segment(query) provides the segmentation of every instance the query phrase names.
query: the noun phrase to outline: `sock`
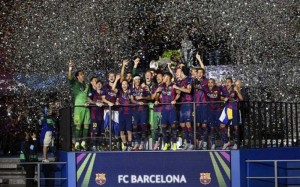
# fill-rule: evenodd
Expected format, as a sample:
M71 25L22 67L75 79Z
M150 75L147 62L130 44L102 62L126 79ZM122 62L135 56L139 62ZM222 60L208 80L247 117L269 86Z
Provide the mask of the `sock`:
M146 139L147 127L146 125L142 125L141 127L142 131L141 129L141 133L142 139L141 137L142 142L145 142Z
M138 128L139 127L135 126L133 128L133 138L135 142L139 142L139 137Z
M154 141L158 141L159 135L159 129L157 128L154 133Z
M83 131L83 137L85 140L88 136L88 129L84 128Z
M176 127L172 127L171 129L172 133L172 142L175 143L177 142L177 128Z
M80 135L80 129L76 128L75 131L75 136L76 142L79 141Z
M239 129L236 127L235 126L234 133L234 137L235 135L234 140L235 144L238 144L239 142Z
M214 144L215 144L216 136L216 130L213 128L211 128L211 143Z
M188 135L189 137L188 131L186 127L182 127L182 131L183 131L184 138L186 141L186 143L190 143L189 140Z
M194 135L193 137L193 131L192 127L188 127L190 128L187 128L188 133L188 137L187 142L191 142L189 143L194 144L194 137L193 139Z
M208 130L208 129L209 128L205 127L201 129L203 129L203 137L202 135L201 139L203 142L207 142Z
M221 131L221 135L223 143L227 143L228 141L228 135L227 128L225 127L220 129Z

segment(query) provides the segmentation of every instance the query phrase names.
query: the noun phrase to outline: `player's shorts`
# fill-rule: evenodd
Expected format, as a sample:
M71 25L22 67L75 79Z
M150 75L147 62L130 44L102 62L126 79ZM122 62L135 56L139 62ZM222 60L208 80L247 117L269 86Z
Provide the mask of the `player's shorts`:
M230 124L235 126L238 125L239 125L240 118L239 111L236 109L231 110L233 111L233 118L231 123Z
M208 119L210 127L219 127L221 123L219 119L221 115L222 111L210 111L209 114L209 119Z
M164 125L172 125L177 123L178 121L177 122L177 117L176 110L174 109L170 110L162 110L161 115L162 115L161 124Z
M43 145L44 146L51 146L53 142L53 140L52 131L46 131L44 136Z
M192 104L182 104L180 108L180 118L179 122L182 123L191 122L192 120Z
M90 112L89 108L83 107L75 107L74 112L74 125L89 124L91 123L91 119Z
M89 133L97 134L102 133L104 133L104 129L103 120L92 120L92 121L89 127Z
M206 105L201 105L197 107L196 110L196 123L199 124L207 124L208 122L208 106Z
M146 111L135 111L133 115L133 125L144 125L148 124L148 110L144 110Z
M132 131L132 114L123 114L121 111L119 114L119 127L120 131Z

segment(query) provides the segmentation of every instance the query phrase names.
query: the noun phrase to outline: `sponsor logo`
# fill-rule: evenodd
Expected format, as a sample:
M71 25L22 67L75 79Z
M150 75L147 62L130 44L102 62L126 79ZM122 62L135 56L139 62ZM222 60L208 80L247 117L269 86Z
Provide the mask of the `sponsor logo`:
M95 182L99 185L104 185L106 182L106 174L102 173L97 173L95 178Z
M211 176L210 175L212 174L208 173L200 173L200 183L206 185L210 184L211 180Z

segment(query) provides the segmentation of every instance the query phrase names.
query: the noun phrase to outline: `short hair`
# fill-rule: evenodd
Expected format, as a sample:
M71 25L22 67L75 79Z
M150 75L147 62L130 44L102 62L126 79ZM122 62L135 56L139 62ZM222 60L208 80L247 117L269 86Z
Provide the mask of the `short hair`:
M101 80L97 80L96 84L100 83L103 84L103 82Z
M154 70L149 69L147 70L146 70L145 74L149 72L152 76L153 76L153 75L152 71L156 71Z
M162 71L158 70L157 70L156 73L157 76L159 74L164 75L164 74Z
M164 72L164 77L165 75L170 77L171 80L173 77L173 76L170 72L166 72L165 74Z
M205 73L206 72L204 68L199 68L198 71L200 70L204 71L203 72L204 75Z
M181 68L183 73L185 74L183 75L187 75L185 76L189 75L189 71L190 72L188 67L184 66Z
M215 83L216 82L214 78L209 78L209 80L211 80Z
M97 77L93 75L90 79L90 83L95 77L97 80Z
M232 83L233 83L233 79L231 77L227 77L226 80L230 80L231 82Z
M120 83L127 82L128 85L130 83L125 79Z
M78 77L79 73L84 71L82 70L77 70L75 73L75 77Z

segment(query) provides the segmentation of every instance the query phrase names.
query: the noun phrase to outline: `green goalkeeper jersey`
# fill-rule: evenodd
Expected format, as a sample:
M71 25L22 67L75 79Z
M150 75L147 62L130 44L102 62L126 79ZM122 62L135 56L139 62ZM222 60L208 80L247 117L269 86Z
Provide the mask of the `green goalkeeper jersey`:
M70 82L72 90L72 94L75 105L85 105L87 103L88 99L89 88L89 84L81 83L75 79L73 78Z

